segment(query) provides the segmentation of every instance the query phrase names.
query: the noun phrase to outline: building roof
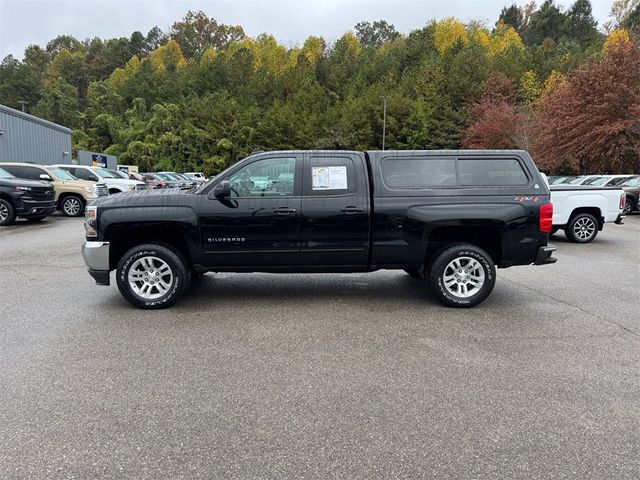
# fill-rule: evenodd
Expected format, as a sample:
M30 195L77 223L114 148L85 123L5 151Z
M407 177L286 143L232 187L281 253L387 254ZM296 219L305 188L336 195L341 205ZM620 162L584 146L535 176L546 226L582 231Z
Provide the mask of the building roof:
M71 130L68 128L46 120L40 118L0 104L0 112L20 118L26 121L29 121L64 133L71 134Z

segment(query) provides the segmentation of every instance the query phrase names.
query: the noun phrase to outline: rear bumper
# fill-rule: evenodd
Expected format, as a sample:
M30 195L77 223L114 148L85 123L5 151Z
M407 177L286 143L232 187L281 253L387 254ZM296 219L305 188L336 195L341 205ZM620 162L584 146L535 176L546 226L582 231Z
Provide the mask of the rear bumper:
M538 251L536 256L535 265L542 265L555 263L558 259L551 256L557 250L556 246L552 244L547 244L549 245L542 246L538 248Z
M82 253L85 263L89 269L89 273L95 280L98 285L109 285L109 242L91 241L86 241L82 247Z

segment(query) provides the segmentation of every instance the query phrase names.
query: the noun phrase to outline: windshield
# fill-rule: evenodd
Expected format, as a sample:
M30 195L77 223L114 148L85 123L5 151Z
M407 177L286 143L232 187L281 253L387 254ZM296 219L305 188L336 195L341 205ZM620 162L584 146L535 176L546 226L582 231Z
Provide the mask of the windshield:
M579 176L581 177L576 177L571 179L564 182L562 183L570 184L572 185L579 184L583 181L585 177L583 176Z
M93 171L97 173L100 176L104 178L113 178L117 179L122 178L114 172L112 172L109 170L102 168L94 168Z
M640 175L639 177L635 177L629 180L622 185L626 186L635 187L640 185Z
M17 178L15 177L5 170L1 168L0 169L0 178Z
M610 184L616 186L624 184L626 182L632 178L633 177L619 177L621 178L616 178L611 181Z
M602 186L610 179L607 177L595 177L584 182L584 185Z
M49 172L58 179L63 180L77 180L77 178L70 173L63 169L58 167L52 167L48 168Z
M163 180L171 181L175 181L176 179L169 175L170 174L162 173L156 173L155 176L158 177Z
M5 170L1 168L0 169L0 178L15 178L14 176Z
M107 170L111 173L116 175L121 178L125 179L129 179L129 177L127 174L127 173L121 171Z

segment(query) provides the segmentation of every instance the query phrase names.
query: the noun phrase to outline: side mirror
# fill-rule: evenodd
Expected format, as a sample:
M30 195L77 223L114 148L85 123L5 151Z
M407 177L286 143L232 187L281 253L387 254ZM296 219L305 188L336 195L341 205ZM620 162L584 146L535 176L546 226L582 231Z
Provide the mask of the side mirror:
M231 184L228 180L224 180L214 187L212 191L214 198L223 198L230 197L231 193Z
M48 181L52 181L52 179L50 175L46 174L40 174L39 177L42 180Z

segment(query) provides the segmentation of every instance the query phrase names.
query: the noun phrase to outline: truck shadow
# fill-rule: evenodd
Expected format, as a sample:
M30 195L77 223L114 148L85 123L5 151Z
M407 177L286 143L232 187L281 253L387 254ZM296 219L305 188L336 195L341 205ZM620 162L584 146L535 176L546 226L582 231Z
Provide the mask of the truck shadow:
M311 300L329 300L335 302L343 302L352 299L359 302L365 302L370 300L383 301L387 300L392 303L404 302L440 305L429 290L425 280L415 279L403 273L389 272L375 272L359 274L209 274L194 282L179 301L178 306L238 304L257 307L261 304L286 303L290 305L291 301L298 301L302 304Z

